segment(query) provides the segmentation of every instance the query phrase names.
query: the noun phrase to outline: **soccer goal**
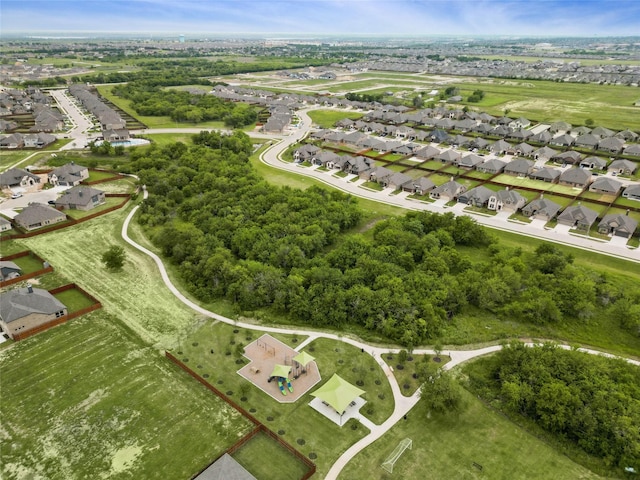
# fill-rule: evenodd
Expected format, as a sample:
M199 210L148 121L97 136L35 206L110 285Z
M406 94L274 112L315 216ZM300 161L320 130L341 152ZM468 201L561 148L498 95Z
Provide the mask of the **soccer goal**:
M381 465L388 473L392 473L394 465L396 462L404 452L407 449L412 450L412 439L406 438L402 440L394 450Z

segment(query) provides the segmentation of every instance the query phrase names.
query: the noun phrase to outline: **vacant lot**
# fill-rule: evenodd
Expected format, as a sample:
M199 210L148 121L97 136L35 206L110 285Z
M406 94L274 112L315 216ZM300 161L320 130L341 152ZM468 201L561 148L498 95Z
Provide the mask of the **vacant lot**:
M491 411L473 396L465 391L464 396L469 408L460 415L434 415L429 418L420 406L409 414L407 421L401 421L384 436L355 457L342 472L338 479L416 479L478 479L483 478L513 480L520 479L590 479L599 477L505 419ZM406 450L396 463L391 475L380 467L404 437L413 440L412 450ZM482 466L482 472L474 463Z
M72 478L188 478L201 469L251 429L250 423L219 399L159 355L157 351L144 344L116 318L103 311L98 311L18 343L0 352L0 367L2 374L2 473L3 478L41 478L66 480Z
M122 320L145 340L165 346L173 345L179 333L193 325L195 317L193 312L174 298L165 287L154 263L144 254L125 246L126 258L123 270L119 272L108 272L100 260L103 253L113 244L125 245L120 239L121 224L130 208L124 208L76 226L21 241L22 249L31 249L54 265L57 273L78 284L101 301L106 310Z

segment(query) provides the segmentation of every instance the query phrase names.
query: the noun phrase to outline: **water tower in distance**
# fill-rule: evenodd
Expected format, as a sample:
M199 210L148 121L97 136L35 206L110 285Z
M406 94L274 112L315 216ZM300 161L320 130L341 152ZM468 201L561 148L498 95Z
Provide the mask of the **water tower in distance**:
M185 43L185 35L183 34L182 33L179 37L179 42L181 43Z

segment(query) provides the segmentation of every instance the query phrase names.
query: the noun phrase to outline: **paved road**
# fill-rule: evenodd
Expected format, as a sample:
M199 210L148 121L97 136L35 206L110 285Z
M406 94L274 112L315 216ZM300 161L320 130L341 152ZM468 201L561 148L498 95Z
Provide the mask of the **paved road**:
M325 478L332 480L336 479L344 467L354 456L383 435L398 422L418 403L420 396L419 390L411 396L405 397L402 393L399 385L390 367L384 360L384 355L389 352L397 353L399 349L373 346L356 339L323 332L319 332L305 329L269 327L236 321L205 309L188 299L173 285L159 256L132 240L128 235L129 224L139 207L137 205L128 215L122 227L121 234L124 240L133 247L144 253L152 258L160 271L161 277L168 288L178 299L201 315L232 325L263 332L293 334L310 337L296 347L298 351L312 341L318 338L326 338L350 344L368 354L372 355L383 371L392 389L394 400L394 410L390 417L380 425L375 425L366 418L362 423L370 429L370 433L345 451L334 463ZM497 345L473 350L452 350L443 353L451 357L451 361L443 366L443 370L449 370L469 360L495 352L501 349L501 345ZM412 352L419 355L436 354L432 349L417 349ZM616 356L594 350L579 349L588 353L602 355L614 358ZM640 366L640 361L625 359L630 363ZM145 188L143 198L147 199L148 193ZM561 348L571 349L567 344Z
M640 263L640 249L630 249L616 239L606 242L575 235L561 229L546 230L541 222L533 222L529 224L510 222L503 215L489 216L468 213L463 211L464 205L459 204L454 207L446 207L443 202L426 203L407 198L406 194L391 195L391 190L380 192L365 189L359 186L360 182L349 182L352 177L340 178L334 177L331 172L324 172L312 167L303 167L297 164L284 162L280 159L281 153L287 148L302 139L310 129L312 123L307 110L297 111L303 125L262 153L261 160L265 163L276 168L311 177L353 195L411 210L426 210L440 213L451 212L472 217L480 224L498 230L511 232L531 237L550 241L629 260Z
M59 150L68 150L82 148L92 139L100 135L99 133L90 133L89 130L93 125L92 121L86 115L76 104L73 98L68 94L66 89L53 89L49 91L58 104L59 108L65 113L73 125L72 129L59 137L74 139Z

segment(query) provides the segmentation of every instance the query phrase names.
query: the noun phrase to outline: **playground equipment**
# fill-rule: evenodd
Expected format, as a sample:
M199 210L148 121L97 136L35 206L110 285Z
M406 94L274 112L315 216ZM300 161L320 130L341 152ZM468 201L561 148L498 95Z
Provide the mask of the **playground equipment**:
M284 388L284 386L281 378L279 378L278 381L278 385L280 390L282 394L282 395L286 396L287 394Z
M396 462L404 452L407 449L412 450L412 439L406 438L401 440L397 447L393 451L382 464L381 467L389 473L392 473L394 465Z
M263 340L259 339L256 340L256 345L267 352L267 354L271 356L275 356L275 347L272 346L268 343Z

